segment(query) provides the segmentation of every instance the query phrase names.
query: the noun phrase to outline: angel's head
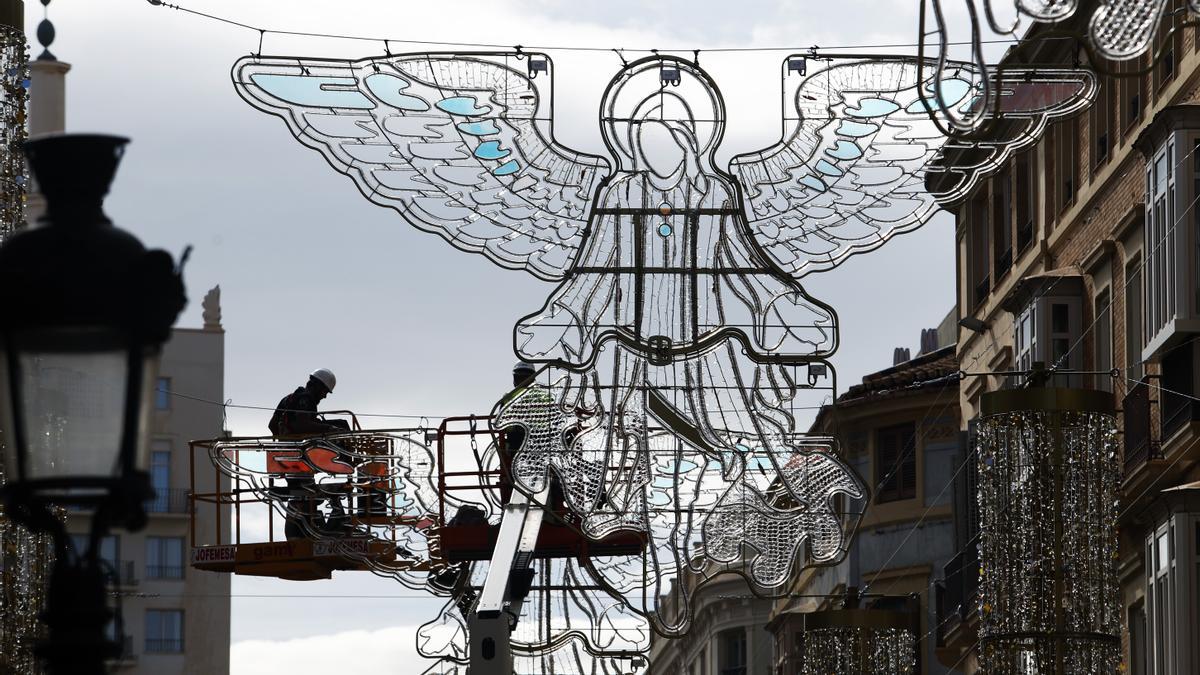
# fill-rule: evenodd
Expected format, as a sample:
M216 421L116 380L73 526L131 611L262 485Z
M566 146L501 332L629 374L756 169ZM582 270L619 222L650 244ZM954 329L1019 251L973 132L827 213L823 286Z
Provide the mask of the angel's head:
M606 92L601 109L602 133L624 171L648 171L663 179L678 176L694 176L712 171L712 155L722 136L724 125L724 104L710 77L695 64L671 57L650 57L629 65L614 78Z

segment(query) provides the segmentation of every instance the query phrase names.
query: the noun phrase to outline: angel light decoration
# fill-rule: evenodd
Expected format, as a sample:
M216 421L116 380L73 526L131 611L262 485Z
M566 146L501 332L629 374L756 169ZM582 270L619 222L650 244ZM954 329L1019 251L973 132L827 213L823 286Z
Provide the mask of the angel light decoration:
M973 0L969 0L962 32L957 34L947 11L955 9L942 0L920 0L917 39L919 65L937 71L927 75L932 79L943 79L962 65L950 55L953 46L967 45L968 57L980 75L980 101L975 111L988 110L1004 96L1005 77L992 81L990 66L984 49L986 33L1011 38L1014 43L1005 59L1012 63L1022 63L1033 57L1047 40L1061 40L1087 51L1089 67L1117 77L1140 76L1137 66L1118 73L1110 62L1129 61L1150 53L1153 64L1169 57L1171 39L1178 39L1185 26L1195 24L1194 14L1200 13L1200 0L1188 0L1186 8L1169 9L1167 0L1105 0L1082 4L1077 0L1016 0L1010 3L982 0L980 13ZM987 122L997 115L963 114L970 112L934 105L927 110L941 131L950 136L978 139L992 134Z
M836 62L803 76L784 63L784 136L772 147L734 157L726 170L713 159L725 127L725 105L716 83L697 63L660 54L625 65L603 95L599 121L610 158L572 150L553 139L552 65L545 55L516 52L393 55L352 61L249 56L235 63L232 80L250 105L283 119L295 137L353 180L365 197L453 246L558 284L541 307L518 320L513 349L524 360L541 365L538 382L494 411L498 426L523 426L527 440L512 461L513 482L522 493L539 496L556 483L572 523L593 540L624 530L643 533L648 543L639 555L582 557L558 572L618 600L627 625L648 625L663 636L681 636L691 626L691 595L705 582L723 573L741 573L758 593L781 588L797 566L839 562L867 499L868 489L840 459L834 439L805 437L796 427L796 409L823 404L836 387L829 362L839 340L836 311L804 291L802 280L923 224L942 203L959 198L1015 151L1035 141L1048 121L1077 112L1089 102L1095 85L1086 73L1031 70L992 75L1003 84L999 106L980 110L982 72L962 62L953 75L912 58L874 57ZM1004 127L986 141L950 140L939 131L936 115L981 116L1001 112ZM439 620L443 626L460 621L452 602ZM584 639L589 654L604 654L604 646Z

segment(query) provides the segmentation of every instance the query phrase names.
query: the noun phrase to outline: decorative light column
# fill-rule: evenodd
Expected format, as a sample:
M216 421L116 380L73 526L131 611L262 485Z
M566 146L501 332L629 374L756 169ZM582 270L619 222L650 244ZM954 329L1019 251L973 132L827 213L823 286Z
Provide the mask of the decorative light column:
M919 644L919 598L908 598L909 611L859 608L857 594L853 588L848 595L843 609L818 611L805 615L802 664L799 671L800 675L911 675L916 672L916 655Z
M34 654L34 645L42 637L44 626L39 619L44 604L48 575L53 563L52 546L48 536L34 534L10 520L0 506L0 673L40 673ZM25 225L24 208L27 181L22 147L26 134L26 109L29 73L26 43L23 31L23 6L19 0L0 0L0 241ZM0 469L0 485L4 484L5 477ZM0 429L0 443L5 442Z
M1120 608L1117 569L1118 464L1113 398L1105 391L1034 387L985 393L977 431L981 528L979 605L980 665L987 675L1024 675L1028 674L1085 675L1116 673L1120 657Z
M26 106L30 81L28 54L23 28L24 14L22 0L0 0L0 122L0 241L25 224L24 210L27 180L22 145L26 138Z

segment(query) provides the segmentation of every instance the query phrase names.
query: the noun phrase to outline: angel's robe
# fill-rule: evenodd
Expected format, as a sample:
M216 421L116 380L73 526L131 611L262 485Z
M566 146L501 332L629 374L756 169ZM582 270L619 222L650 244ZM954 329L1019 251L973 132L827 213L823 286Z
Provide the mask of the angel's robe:
M539 313L524 318L517 327L517 347L522 357L534 361L556 360L565 371L591 372L600 389L585 405L596 405L620 418L626 411L640 418L650 413L664 427L690 427L716 453L731 450L742 437L761 447L780 447L795 431L790 406L818 403L798 400L806 388L817 398L828 393L802 384L796 365L828 355L836 346L837 328L833 312L807 296L796 281L773 266L750 234L732 187L717 175L706 173L681 180L673 189L657 189L645 173L628 173L612 181L602 195L578 261ZM668 419L651 411L651 398L657 398L659 410L669 409ZM611 448L614 439L598 442Z
M735 339L755 360L797 362L829 355L836 345L836 318L827 308L808 297L798 283L775 266L754 241L732 187L717 175L701 174L666 190L656 189L644 173L628 173L613 180L605 190L590 221L587 239L573 268L539 313L524 318L517 327L519 351L532 361L557 360L562 366L582 368L593 363L599 346L613 339L658 365L718 348L723 340Z

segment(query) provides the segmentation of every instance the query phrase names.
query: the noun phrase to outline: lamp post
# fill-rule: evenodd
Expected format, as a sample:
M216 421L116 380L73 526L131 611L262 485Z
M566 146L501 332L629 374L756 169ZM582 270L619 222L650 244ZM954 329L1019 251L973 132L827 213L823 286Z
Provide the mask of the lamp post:
M105 571L97 553L99 541L112 525L138 531L147 521L143 502L153 495L147 468L148 428L159 352L186 301L180 272L166 251L149 251L133 236L113 226L101 207L128 139L99 135L57 135L29 141L24 148L48 209L39 226L14 234L0 246L0 422L5 434L3 464L7 482L1 490L9 515L31 529L53 535L56 555L45 616L50 636L39 651L51 673L101 673L104 660L119 654L119 644L105 634L112 615L105 596ZM61 521L53 516L53 508L76 506L94 510L88 550L72 551Z

